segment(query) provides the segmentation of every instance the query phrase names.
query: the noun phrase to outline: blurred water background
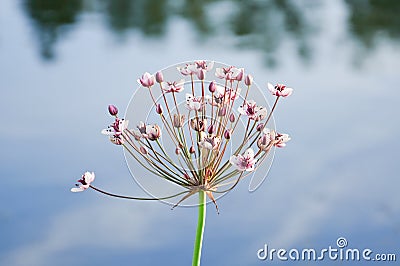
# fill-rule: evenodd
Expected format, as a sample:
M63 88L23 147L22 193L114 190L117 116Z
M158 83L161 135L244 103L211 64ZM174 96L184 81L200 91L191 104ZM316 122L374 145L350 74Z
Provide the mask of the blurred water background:
M395 0L352 0L338 1L295 0L204 1L112 0L2 0L0 4L0 66L1 114L0 141L1 145L0 232L0 265L190 265L197 218L196 208L177 208L173 211L163 203L132 202L103 197L91 191L74 195L68 191L82 171L96 171L96 185L121 194L145 195L130 177L122 152L98 132L111 122L106 108L111 102L124 109L137 86L136 79L145 71L153 72L177 62L198 59L209 59L244 67L261 87L266 89L266 82L283 82L295 89L293 96L282 101L275 115L277 128L292 135L292 140L284 150L278 150L268 178L256 192L249 194L246 181L219 201L220 215L209 205L203 252L203 265L315 265L317 262L299 262L259 261L256 252L266 244L272 248L314 248L318 250L336 245L337 237L346 237L349 248L370 248L376 253L395 253L400 261L399 149L400 60L400 2ZM347 261L343 265L364 265L364 262ZM338 262L326 260L319 264L332 265Z

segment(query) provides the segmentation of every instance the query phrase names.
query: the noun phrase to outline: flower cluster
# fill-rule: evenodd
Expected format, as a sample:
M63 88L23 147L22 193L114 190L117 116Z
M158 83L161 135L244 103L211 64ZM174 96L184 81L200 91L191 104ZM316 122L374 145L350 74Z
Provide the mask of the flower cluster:
M118 110L114 105L109 105L109 113L115 118L113 123L101 132L109 137L112 143L123 146L136 161L154 175L173 183L181 186L186 194L176 205L200 190L205 191L208 197L216 204L213 193L224 193L234 188L240 180L257 169L270 152L273 147L283 148L291 138L286 134L282 134L268 128L270 120L280 98L290 96L294 90L282 84L273 85L268 83L266 87L275 98L275 102L271 110L256 103L255 99L248 99L249 92L253 85L253 78L250 74L246 75L244 69L232 66L216 68L213 75L222 82L213 81L209 82L204 79L213 71L214 62L202 61L195 61L176 68L182 76L181 80L164 80L164 75L160 71L153 75L146 72L138 79L138 83L147 89L154 105L154 111L159 117L163 130L159 125L139 122L136 128L128 129L128 121L118 117ZM80 185L72 191L82 191L88 188L94 179L94 174L87 173L78 181ZM159 140L161 136L165 136L164 141L170 141L175 147L175 154L169 154ZM184 91L184 109L178 104L177 96ZM239 135L237 128L239 123L248 126ZM229 143L234 144L230 154L225 154ZM156 92L160 97L155 97Z

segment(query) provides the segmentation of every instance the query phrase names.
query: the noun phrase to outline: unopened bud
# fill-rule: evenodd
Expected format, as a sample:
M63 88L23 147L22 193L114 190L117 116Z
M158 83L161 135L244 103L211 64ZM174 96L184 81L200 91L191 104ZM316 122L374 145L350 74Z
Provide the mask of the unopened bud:
M116 106L112 105L110 105L108 106L108 110L110 114L110 115L115 116L118 114L118 110Z
M261 123L257 125L256 130L258 131L262 131L264 127L264 125L265 124Z
M241 81L243 79L244 71L244 70L245 69L241 68L239 73L236 78L237 81Z
M175 152L176 155L179 155L181 153L181 149L178 147L176 147Z
M216 91L216 85L214 81L212 81L209 85L209 91L212 93Z
M157 114L162 114L163 112L162 106L159 104L156 105L156 110Z
M253 78L249 73L245 78L244 83L246 84L244 85L251 86L253 82Z
M194 146L191 146L189 150L190 153L194 154L195 153L195 149Z
M235 122L235 116L232 112L229 117L230 122L233 123Z
M184 177L186 180L190 180L190 176L186 173L184 173Z
M147 148L143 146L140 147L140 152L145 155L148 153Z
M218 112L218 116L225 116L226 114L226 107L224 106L220 108Z
M163 75L161 71L158 71L156 74L156 80L158 83L162 83L164 80Z
M211 125L207 128L207 132L210 134L211 134L215 133L215 129L216 131L215 126L216 125Z
M224 135L225 139L230 139L231 137L231 131L232 130L229 129L225 130Z

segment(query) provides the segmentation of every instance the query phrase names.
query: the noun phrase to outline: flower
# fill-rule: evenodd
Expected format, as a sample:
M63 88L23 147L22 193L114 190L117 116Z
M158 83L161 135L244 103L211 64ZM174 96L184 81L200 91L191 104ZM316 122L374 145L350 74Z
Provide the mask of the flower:
M94 172L85 172L80 179L76 181L80 183L79 185L77 182L76 187L71 188L71 192L81 192L85 190L90 187L90 184L94 181L95 177L95 176Z
M145 72L140 79L137 80L138 83L145 87L147 87L149 88L154 85L155 81L155 80L154 76L147 72Z
M202 60L198 61L196 61L195 64L197 68L197 69L201 69L206 71L210 71L213 67L214 66L214 62L212 61L207 63L206 61Z
M142 135L151 141L154 141L158 139L161 135L161 129L158 125L154 124L155 125L147 125L146 128L146 133Z
M254 170L254 166L257 160L257 159L254 158L254 152L252 148L250 148L245 151L243 155L240 154L231 156L229 162L239 171L252 171Z
M288 134L283 134L277 133L275 137L275 141L274 145L277 147L281 148L286 146L286 142L287 142L291 139Z
M264 119L267 115L267 109L261 106L257 106L255 101L251 100L250 101L246 101L243 105L238 108L239 113L241 113L241 114L249 117L249 119L257 121Z
M196 74L197 72L197 68L196 64L186 64L185 66L181 67L177 67L178 71L183 75L187 76L188 75Z
M184 90L184 83L185 81L183 79L179 81L169 82L164 82L162 83L163 87L163 89L166 93L175 92L180 92Z
M232 67L224 68L216 68L216 70L215 74L218 78L223 79L230 80L234 80L241 81L243 77L244 73L244 68L238 68L231 66Z
M202 119L194 118L190 120L190 124L191 128L195 130L196 131L205 131L205 130L207 127L207 121L206 119Z
M213 68L214 62L207 62L203 60L198 60L200 61L196 61L193 63L186 64L185 66L181 67L177 67L178 71L184 76L196 74L200 80L203 80L205 76L205 73Z
M200 147L210 150L214 150L218 148L221 141L221 137L214 135L213 134L208 136L203 132L202 133L204 134L201 134L201 141L198 143Z
M110 141L115 144L118 145L122 145L124 142L122 135L123 132L128 126L129 121L128 120L120 119L116 117L115 122L109 126L108 127L108 128L102 130L101 133L105 135L110 136Z
M270 83L267 84L268 88L273 95L280 97L280 96L285 97L289 96L292 94L293 90L292 88L285 87L287 86L282 84L277 84L274 86Z
M202 98L201 96L197 97L195 97L191 94L186 94L186 107L187 109L192 110L199 111L204 104L203 103Z
M208 95L205 96L209 103L215 106L218 106L224 103L228 104L229 102L237 99L240 95L241 89L239 88L235 89L231 88L227 88L217 85L216 84L216 89L214 93L214 97L212 100L212 96Z

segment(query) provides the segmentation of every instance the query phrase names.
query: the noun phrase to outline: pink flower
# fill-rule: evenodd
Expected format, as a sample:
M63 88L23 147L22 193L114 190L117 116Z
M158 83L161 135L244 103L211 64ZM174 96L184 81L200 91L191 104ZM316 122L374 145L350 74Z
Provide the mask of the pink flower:
M243 155L239 154L240 155L232 155L229 160L232 165L239 171L252 171L254 170L254 166L257 160L257 159L254 158L254 152L252 148L250 148L246 150Z
M286 146L286 142L287 142L291 139L288 134L283 134L277 133L275 137L275 141L274 145L277 147L282 148Z
M185 66L181 67L177 67L178 71L183 75L187 76L188 75L196 74L197 72L197 68L196 64L186 64Z
M239 107L238 110L241 114L250 117L248 118L257 121L264 119L267 115L267 109L261 106L257 106L255 101L251 100L250 101L246 101L244 105Z
M184 83L185 81L183 79L179 81L169 82L164 82L162 83L163 87L163 89L166 93L175 92L180 92L184 90Z
M267 84L268 88L273 95L280 97L280 96L285 97L289 96L292 94L293 90L292 88L285 87L287 86L282 84L277 84L274 86L270 83Z
M202 97L195 97L191 94L186 94L186 108L190 110L194 110L199 111L204 105L202 101Z
M118 145L122 145L124 142L122 135L123 131L127 128L129 121L127 120L116 118L114 123L110 125L107 129L104 129L100 132L105 135L110 136L110 141L115 144Z
M203 61L205 60L199 60L201 61L196 61L195 64L197 68L197 69L201 69L206 71L210 71L213 67L214 66L214 62L213 61L209 62Z
M79 185L77 182L76 187L71 188L71 192L81 192L85 190L90 187L90 184L94 181L95 177L95 176L94 172L85 172L80 179L76 181L80 183Z
M185 66L181 67L177 67L178 71L183 75L188 76L186 75L191 75L196 74L199 79L202 80L205 78L205 73L212 69L214 64L214 62L207 62L203 60L198 60L200 61L195 61L194 63L186 64Z
M147 125L146 128L146 132L143 136L151 141L154 141L158 139L161 135L161 129L158 125L154 124L155 125Z
M154 85L155 81L155 80L154 76L147 72L145 72L140 79L137 80L138 83L145 87L147 87L149 88Z
M221 138L218 136L212 135L214 134L207 136L203 131L201 135L201 141L198 143L201 148L204 148L210 150L214 150L218 148L221 141Z
M242 68L238 68L231 66L232 67L222 68L216 68L216 70L215 74L218 78L223 79L230 80L234 80L241 81L243 77L244 73L244 69Z
M205 97L208 101L209 103L214 105L215 106L219 106L222 104L227 104L231 101L236 100L240 95L241 89L239 88L227 88L217 85L216 84L216 89L214 93L214 98L212 101L212 96L208 95Z

